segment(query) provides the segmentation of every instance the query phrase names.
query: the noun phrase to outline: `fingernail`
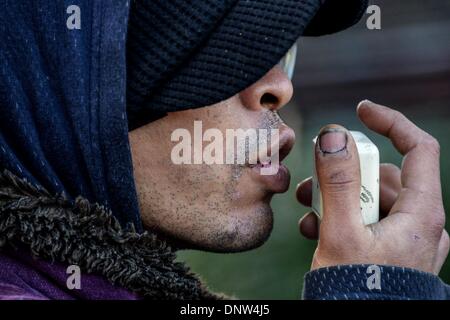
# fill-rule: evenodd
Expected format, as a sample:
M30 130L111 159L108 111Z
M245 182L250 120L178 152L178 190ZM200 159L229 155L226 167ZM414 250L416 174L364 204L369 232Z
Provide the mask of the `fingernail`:
M370 107L371 106L375 105L375 103L367 99L364 100L359 103L357 108L359 109L362 105Z
M347 135L345 131L339 128L323 128L319 134L319 147L322 152L326 154L334 154L342 151L346 149L347 143Z

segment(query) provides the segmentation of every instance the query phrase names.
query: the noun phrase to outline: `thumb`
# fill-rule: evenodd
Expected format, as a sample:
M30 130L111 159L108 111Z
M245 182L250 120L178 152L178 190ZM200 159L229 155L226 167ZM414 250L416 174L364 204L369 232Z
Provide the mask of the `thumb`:
M343 127L338 125L329 125L321 129L315 147L315 164L319 183L322 194L323 208L323 215L321 228L326 228L330 227L334 229L338 227L341 232L349 228L361 228L363 225L360 206L360 193L361 183L359 158L355 141L349 131Z

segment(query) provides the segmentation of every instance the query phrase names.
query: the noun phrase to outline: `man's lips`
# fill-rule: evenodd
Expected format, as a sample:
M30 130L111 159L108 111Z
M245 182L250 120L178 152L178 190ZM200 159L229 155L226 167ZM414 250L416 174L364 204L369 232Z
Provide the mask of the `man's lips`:
M265 187L269 191L275 193L283 193L287 191L289 187L290 181L290 174L288 169L284 164L279 164L276 173L272 175L262 175L260 172L260 168L256 167L253 167L252 170L255 174L257 181L261 182Z
M267 189L275 193L281 193L286 192L289 187L290 179L290 173L286 166L280 162L290 153L295 142L295 133L291 128L283 124L279 131L279 149L275 150L273 143L266 152L272 159L275 154L274 152L278 152L278 163L267 162L263 163L259 161L256 165L251 165L252 170L255 174L257 180L264 184ZM261 174L261 168L272 169L275 174L269 175L265 175ZM273 168L269 167L273 166Z

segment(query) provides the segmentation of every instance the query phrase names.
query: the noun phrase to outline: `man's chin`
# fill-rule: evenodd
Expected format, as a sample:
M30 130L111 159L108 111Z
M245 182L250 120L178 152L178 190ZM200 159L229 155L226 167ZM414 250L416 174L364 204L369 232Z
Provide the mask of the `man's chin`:
M186 248L219 253L234 253L248 251L260 247L268 240L273 228L273 215L272 210L269 205L264 205L255 210L250 214L245 214L239 215L246 217L245 219L239 218L232 219L224 225L219 223L211 227L204 240L192 243Z

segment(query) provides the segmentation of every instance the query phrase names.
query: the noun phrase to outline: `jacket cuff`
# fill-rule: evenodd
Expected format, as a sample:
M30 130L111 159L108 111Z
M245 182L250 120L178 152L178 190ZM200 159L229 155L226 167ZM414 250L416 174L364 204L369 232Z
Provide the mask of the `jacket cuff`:
M448 298L449 287L444 284L438 277L432 274L412 269L392 266L372 265L345 265L329 267L317 269L307 273L304 278L303 299L310 300L419 300L438 300Z

